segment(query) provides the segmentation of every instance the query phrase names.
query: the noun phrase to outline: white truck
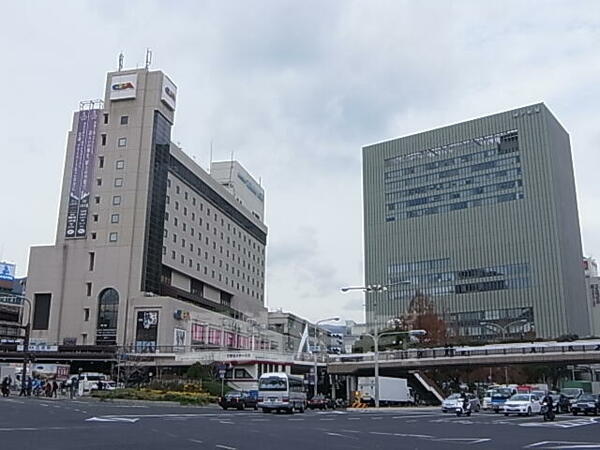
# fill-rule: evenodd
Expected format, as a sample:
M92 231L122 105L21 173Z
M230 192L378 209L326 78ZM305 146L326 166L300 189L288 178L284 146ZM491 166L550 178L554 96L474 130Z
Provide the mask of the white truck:
M407 379L402 378L384 377L379 377L379 395L380 405L414 405L415 401L413 389L408 385ZM359 377L357 387L363 402L373 403L375 398L375 377Z

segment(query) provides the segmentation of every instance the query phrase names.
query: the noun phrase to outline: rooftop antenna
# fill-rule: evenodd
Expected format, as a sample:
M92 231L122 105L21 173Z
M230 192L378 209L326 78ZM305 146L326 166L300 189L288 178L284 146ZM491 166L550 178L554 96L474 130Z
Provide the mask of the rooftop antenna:
M213 142L211 138L210 142L210 146L209 161L209 166L208 170L210 174L212 164L213 156Z
M145 68L147 69L149 68L152 62L152 52L150 48L148 48L146 49Z
M122 71L123 67L124 58L124 54L121 52L120 54L119 52L118 63L118 70L119 72Z

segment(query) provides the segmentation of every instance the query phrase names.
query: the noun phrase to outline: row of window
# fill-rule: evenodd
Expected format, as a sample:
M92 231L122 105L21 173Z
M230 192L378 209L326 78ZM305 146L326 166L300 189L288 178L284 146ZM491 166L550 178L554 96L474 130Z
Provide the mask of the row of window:
M234 235L237 233L238 237L254 249L261 251L264 255L264 248L261 249L259 245L244 233L238 228L228 221L227 224L227 231L232 231ZM191 200L192 206L196 206L196 198L194 195L190 195L187 190L182 190L179 184L175 184L175 193L178 195L183 195L184 200ZM184 216L188 216L188 207L183 206L182 211ZM219 220L218 214L215 211L214 216L215 227ZM220 221L221 227L225 227L225 219L220 216ZM174 208L178 211L180 206L178 201L174 201ZM207 206L206 210L206 214L210 219L211 213L211 209ZM200 211L204 211L204 204L199 201L199 207ZM191 211L190 217L195 221L195 212ZM169 189L171 186L171 179L167 179L167 185ZM170 196L167 194L166 204L170 204ZM202 225L202 221L200 217L200 225ZM207 231L209 229L207 223Z
M501 158L473 165L457 168L420 176L409 178L399 181L386 181L385 188L387 192L405 187L415 186L424 183L428 183L441 180L445 182L445 178L464 176L487 170L504 167L516 166L520 166L520 156Z
M230 281L229 276L225 275L221 272L216 273L214 269L210 269L210 274L211 278L216 279L220 282L224 282L226 285L236 289L255 298L262 300L263 298L262 294L258 291L246 286L242 283L240 288L240 283L235 281L232 277ZM239 278L241 274L242 282L248 282L256 289L264 290L264 282L261 281L244 273L242 273L237 268L237 277ZM194 267L194 260L181 253L179 256L179 263L185 266L187 260L187 267L191 269ZM209 267L205 265L203 266L197 261L194 269L198 272L202 272L208 276L209 274ZM236 276L236 270L233 265L225 264L225 271L231 271L232 276ZM178 260L176 251L171 249L171 260L176 261ZM223 270L223 261L219 259L219 268ZM167 255L167 248L163 246L163 255ZM205 251L205 259L208 260L208 253ZM213 254L212 259L213 265L215 262L215 257Z
M445 201L451 201L503 191L510 189L519 188L523 186L522 180L519 179L495 184L491 184L470 189L456 191L444 194L440 194L426 197L422 197L410 200L404 202L388 203L386 205L388 211L401 210L418 206Z
M450 154L456 152L464 152L490 145L497 145L504 141L516 141L518 138L518 130L513 129L506 131L469 139L414 152L385 159L384 164L385 168L393 167L401 164L405 161L411 161L425 158L438 157L446 154Z
M410 197L416 195L428 193L434 191L438 191L466 186L474 186L491 181L502 179L519 177L522 172L522 168L513 168L515 169L502 170L488 173L481 175L462 178L444 182L442 183L436 183L405 190L400 190L386 193L385 196L386 201L390 201Z
M493 148L452 158L442 160L386 172L383 176L386 180L403 177L401 176L416 174L455 166L468 163L482 160L499 155L503 155L514 152L519 150L517 139L500 142Z
M484 278L513 276L525 274L529 272L529 264L525 263L518 263L489 267L432 273L427 273L419 275L404 275L396 271L397 265L391 265L388 269L390 284L395 284L404 281L409 281L412 286L417 285L421 286L431 284L447 283L464 280Z
M472 283L454 284L443 286L421 287L418 290L424 295L431 296L435 296L459 294L463 294L511 289L521 289L530 287L530 282L528 277L516 278L499 280L483 281ZM408 299L414 297L414 291L407 290L390 293L391 300Z
M508 202L525 198L523 192L514 192L485 198L484 198L427 208L423 209L397 213L393 216L386 216L386 222L390 222L437 214L446 213L458 210Z

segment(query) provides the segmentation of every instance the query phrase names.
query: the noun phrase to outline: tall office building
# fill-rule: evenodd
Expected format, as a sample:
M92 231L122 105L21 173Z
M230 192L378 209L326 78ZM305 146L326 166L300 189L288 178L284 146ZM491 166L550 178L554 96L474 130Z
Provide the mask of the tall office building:
M405 317L425 307L445 320L448 334L480 339L504 337L555 337L568 333L588 335L590 330L581 258L582 250L569 136L543 103L363 147L365 255L365 280L372 284L391 284L388 291L367 293L366 314L368 326L383 326L390 318Z
M152 348L158 345L199 345L250 348L250 338L256 334L250 325L267 325L267 312L264 303L265 254L267 229L263 221L249 210L171 141L178 89L163 72L140 69L108 73L104 101L84 102L75 114L68 140L56 240L55 245L31 248L28 291L34 302L33 339L47 343L136 345Z

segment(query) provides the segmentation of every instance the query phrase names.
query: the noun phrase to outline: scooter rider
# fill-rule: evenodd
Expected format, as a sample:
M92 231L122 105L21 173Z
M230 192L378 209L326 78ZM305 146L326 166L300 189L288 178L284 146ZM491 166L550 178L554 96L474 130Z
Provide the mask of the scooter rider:
M544 405L545 403L544 419L547 420L553 420L554 418L554 413L553 400L550 394L547 394L543 400Z

